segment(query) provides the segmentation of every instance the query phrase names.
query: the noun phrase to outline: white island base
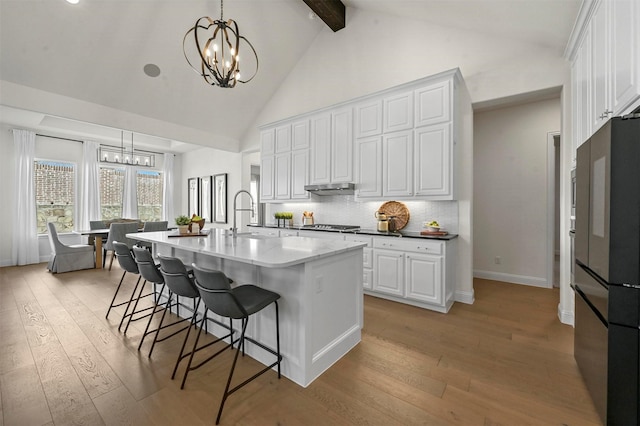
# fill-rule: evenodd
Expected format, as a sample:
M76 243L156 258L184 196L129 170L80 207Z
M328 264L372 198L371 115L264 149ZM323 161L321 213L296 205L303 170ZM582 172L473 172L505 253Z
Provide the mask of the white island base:
M281 352L283 356L281 367L283 375L301 386L305 387L360 342L363 322L362 246L344 242L330 250L326 247L337 242L298 237L270 238L264 241L238 237L237 242L230 242L219 236L209 236L197 242L201 237L183 239L179 243L163 238L162 241L144 236L145 240L154 242L156 252L180 258L186 265L194 263L200 266L223 271L238 284L254 284L282 295L279 301ZM256 259L239 259L237 255L228 255L229 250L221 249L220 244L228 245L228 249L238 254L241 245L246 244L269 246L270 256L277 249L296 250L300 256L299 263L285 262L285 266L277 266L274 262L265 267L256 252ZM276 349L275 306L269 306L250 318L247 334L267 346ZM266 365L274 362L274 357L247 341L246 346L247 354ZM218 336L224 335L224 330L209 323L208 331ZM323 254L318 255L318 247L324 248Z

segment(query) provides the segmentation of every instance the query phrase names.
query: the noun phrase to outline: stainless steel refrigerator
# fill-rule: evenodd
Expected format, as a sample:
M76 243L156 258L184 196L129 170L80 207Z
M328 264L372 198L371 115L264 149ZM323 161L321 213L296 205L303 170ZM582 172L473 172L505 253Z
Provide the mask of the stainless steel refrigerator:
M636 425L640 424L640 227L640 117L613 117L588 140L578 148L576 173L575 278L573 285L576 297L574 356L603 422L610 425Z

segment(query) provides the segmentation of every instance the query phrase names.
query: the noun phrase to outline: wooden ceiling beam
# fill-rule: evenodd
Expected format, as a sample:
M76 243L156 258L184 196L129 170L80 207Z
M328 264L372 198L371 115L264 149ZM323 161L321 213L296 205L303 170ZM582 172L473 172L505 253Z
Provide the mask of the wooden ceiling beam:
M341 0L303 0L314 13L319 17L335 32L345 27L346 23L345 15L346 17L345 6Z

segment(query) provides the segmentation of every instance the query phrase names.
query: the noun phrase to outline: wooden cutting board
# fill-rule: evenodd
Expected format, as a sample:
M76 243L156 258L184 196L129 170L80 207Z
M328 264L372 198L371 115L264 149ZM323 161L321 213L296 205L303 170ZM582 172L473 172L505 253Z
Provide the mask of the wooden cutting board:
M448 232L446 231L429 231L425 230L420 232L420 235L433 236L441 236L448 235Z
M379 207L378 212L386 214L388 216L393 216L395 223L395 230L398 231L404 228L407 224L410 218L410 214L408 209L405 204L400 202L394 201L389 201L384 203Z

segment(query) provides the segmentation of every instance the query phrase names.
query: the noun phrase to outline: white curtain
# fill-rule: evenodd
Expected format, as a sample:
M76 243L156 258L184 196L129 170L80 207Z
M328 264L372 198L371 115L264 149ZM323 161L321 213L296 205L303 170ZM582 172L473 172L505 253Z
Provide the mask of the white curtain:
M39 251L37 231L36 205L35 196L34 169L35 147L35 133L30 131L14 129L13 133L16 156L15 179L13 206L13 220L11 225L13 229L12 262L16 265L25 265L39 262Z
M163 210L162 215L164 220L168 221L172 224L175 217L173 208L174 198L174 174L173 170L174 166L174 154L166 153L164 155L163 178Z
M137 199L137 169L128 165L125 169L124 187L122 213L123 218L129 218L131 219L138 218Z
M84 141L83 146L83 178L81 182L80 200L79 219L76 224L77 229L90 229L89 222L92 220L100 220L101 218L99 168L98 154L99 148L99 143L91 141Z

